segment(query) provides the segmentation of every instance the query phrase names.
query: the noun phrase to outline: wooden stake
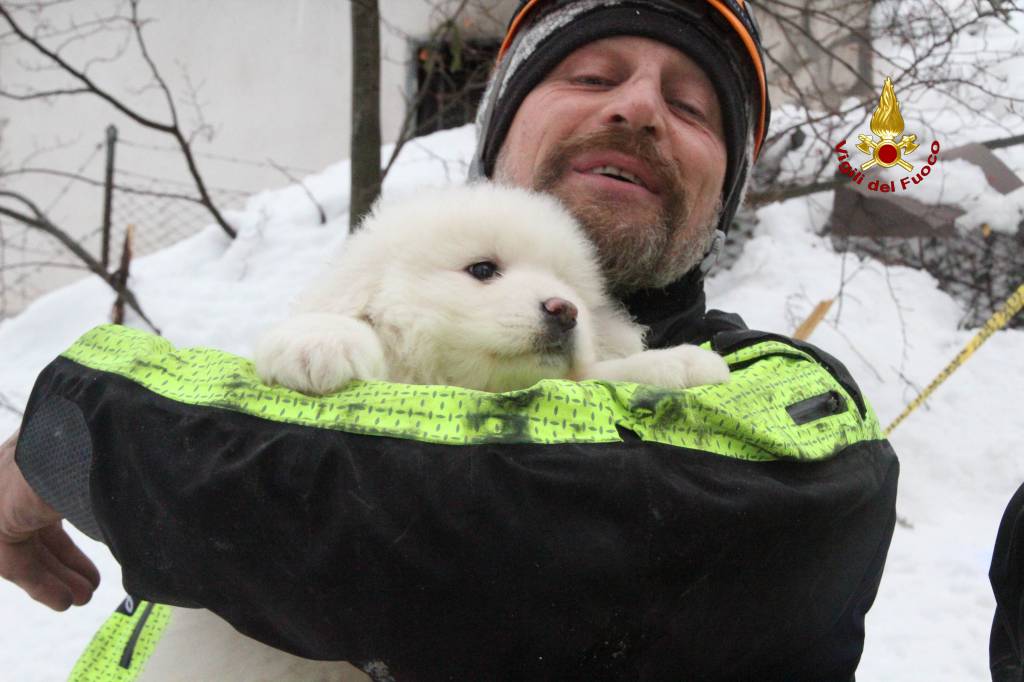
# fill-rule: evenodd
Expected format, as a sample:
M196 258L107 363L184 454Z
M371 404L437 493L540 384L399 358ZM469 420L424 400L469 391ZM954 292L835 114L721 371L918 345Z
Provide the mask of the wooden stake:
M833 299L827 299L818 303L816 307L808 317L794 332L792 336L798 340L806 340L810 336L829 310L833 302Z
M115 324L123 324L125 303L124 290L127 285L130 264L132 256L132 245L134 229L134 225L130 223L127 227L121 255L120 268L111 276L115 281L118 293L111 312L111 321Z

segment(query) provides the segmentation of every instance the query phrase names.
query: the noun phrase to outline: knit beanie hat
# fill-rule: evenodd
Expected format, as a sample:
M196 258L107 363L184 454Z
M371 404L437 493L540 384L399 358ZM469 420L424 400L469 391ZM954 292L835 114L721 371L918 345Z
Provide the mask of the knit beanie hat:
M470 174L472 178L489 178L514 117L524 98L568 55L581 46L603 38L625 35L654 39L680 50L702 68L715 88L722 113L727 160L718 230L726 231L744 195L750 166L760 151L768 127L770 112L758 27L743 0L523 0L512 19L477 115L477 148Z

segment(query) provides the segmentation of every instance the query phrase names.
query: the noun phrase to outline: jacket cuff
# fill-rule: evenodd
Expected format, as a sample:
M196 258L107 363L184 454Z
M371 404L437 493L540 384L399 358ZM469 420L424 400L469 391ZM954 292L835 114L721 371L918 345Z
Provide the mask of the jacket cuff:
M40 497L82 532L91 538L102 541L102 535L92 511L90 492L90 474L92 459L92 441L84 416L76 404L60 396L50 395L33 407L27 414L18 439L15 459L24 477Z

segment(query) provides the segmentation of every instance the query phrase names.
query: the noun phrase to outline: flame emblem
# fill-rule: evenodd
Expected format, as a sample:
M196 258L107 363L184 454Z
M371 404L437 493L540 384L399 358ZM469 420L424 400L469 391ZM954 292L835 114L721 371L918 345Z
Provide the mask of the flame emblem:
M902 135L899 141L895 139L902 134L904 129L904 121L901 115L898 101L890 78L886 77L880 97L879 104L871 117L870 129L880 140L876 142L872 136L860 134L857 149L872 158L861 165L861 170L866 170L875 165L887 168L897 165L909 172L915 167L903 159L903 155L908 155L918 148L915 134Z

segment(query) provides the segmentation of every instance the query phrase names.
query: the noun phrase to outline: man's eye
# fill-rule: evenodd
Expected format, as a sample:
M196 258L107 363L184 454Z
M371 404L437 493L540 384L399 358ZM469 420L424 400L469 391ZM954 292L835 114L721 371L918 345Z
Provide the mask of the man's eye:
M468 266L466 270L471 276L480 281L486 281L500 274L497 265L491 261L482 261Z
M585 85L610 85L611 81L608 79L600 76L587 74L589 75L583 75L577 76L572 79L574 83Z
M704 117L703 111L697 106L693 105L681 100L671 100L669 103L672 108L692 116L703 119Z

